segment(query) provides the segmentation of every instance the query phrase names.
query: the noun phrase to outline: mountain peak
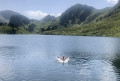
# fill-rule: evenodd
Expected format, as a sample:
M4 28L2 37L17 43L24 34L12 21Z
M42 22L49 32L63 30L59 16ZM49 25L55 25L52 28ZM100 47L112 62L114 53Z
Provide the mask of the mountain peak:
M72 6L73 7L78 7L76 6L81 7L89 7L94 8L92 7L87 5L83 5L83 4L78 3Z
M120 0L118 0L118 3L116 5L117 8L120 8Z
M46 16L41 20L46 22L47 21L55 20L56 18L55 17L51 15L48 15Z
M9 21L11 16L14 15L21 15L19 13L9 10L2 10L4 11L0 11L0 15L6 20Z
M85 5L80 4L76 4L74 5L68 9L63 13L62 14L60 18L60 24L66 26L66 24L70 23L71 24L81 24L84 20L85 22L85 20L95 9L93 7Z

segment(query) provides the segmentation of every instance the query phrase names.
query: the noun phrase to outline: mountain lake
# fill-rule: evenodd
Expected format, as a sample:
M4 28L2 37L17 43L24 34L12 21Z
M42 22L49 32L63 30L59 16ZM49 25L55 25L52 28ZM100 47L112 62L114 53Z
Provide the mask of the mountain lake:
M99 37L79 36L70 36L50 35L0 35L0 81L119 81L120 79L120 38L112 37ZM68 63L59 63L57 59L56 58L57 56L61 57L63 56L67 57L69 55L70 59Z

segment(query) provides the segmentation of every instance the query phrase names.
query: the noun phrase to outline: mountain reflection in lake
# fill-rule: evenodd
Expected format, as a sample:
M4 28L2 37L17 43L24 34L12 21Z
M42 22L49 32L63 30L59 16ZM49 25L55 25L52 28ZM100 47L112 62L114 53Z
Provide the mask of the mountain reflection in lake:
M100 37L92 37L72 36L54 36L34 35L0 35L0 81L119 81L120 79L120 38ZM70 60L69 62L64 64L60 63L57 62L56 57L57 56L70 56Z

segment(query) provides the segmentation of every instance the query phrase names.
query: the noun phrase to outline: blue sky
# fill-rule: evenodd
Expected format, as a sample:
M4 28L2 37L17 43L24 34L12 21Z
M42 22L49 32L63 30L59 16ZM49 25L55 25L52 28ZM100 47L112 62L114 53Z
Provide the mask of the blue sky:
M40 19L49 14L56 16L60 16L61 13L65 11L65 10L73 5L78 4L76 3L85 4L91 6L95 7L93 8L101 9L106 7L110 7L115 5L116 4L118 0L0 0L0 11L3 10L12 10L20 13L30 18L36 19Z

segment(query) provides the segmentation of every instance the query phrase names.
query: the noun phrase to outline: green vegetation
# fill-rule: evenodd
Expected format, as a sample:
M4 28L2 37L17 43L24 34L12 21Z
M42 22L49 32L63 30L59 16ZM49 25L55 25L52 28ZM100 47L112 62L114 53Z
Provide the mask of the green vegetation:
M10 10L6 10L4 11L0 11L0 21L1 19L0 23L2 21L3 22L7 22L8 23L10 19L11 16L16 15L21 15L18 13L14 12Z
M111 7L107 8L101 9L100 10L86 5L77 4L71 7L64 12L62 14L60 17L56 17L49 15L44 18L43 19L39 21L40 20L29 19L24 16L21 15L15 12L9 11L1 11L0 14L0 33L13 34L39 34L56 35L73 35L90 36L120 36L120 0L119 1L114 7L110 8ZM8 16L4 16L8 13L11 14Z
M62 35L60 34L65 35L75 35L90 36L120 36L120 22L119 24L120 20L120 0L117 5L116 5L112 8L107 8L100 10L95 9L91 8L92 9L92 13L88 15L87 16L85 20L79 24L79 23L70 24L70 20L68 20L69 22L67 24L67 29L64 25L64 28L60 28L56 30L48 31L46 31L42 34L49 34ZM78 16L76 20L75 18L75 20L79 21ZM69 14L69 12L67 13L66 11L65 13ZM72 9L67 9L70 10ZM80 14L82 13L77 13ZM76 18L75 15L74 17ZM71 8L73 8L72 6ZM64 15L63 13L62 15ZM69 19L68 17L67 19ZM72 19L74 19L73 17Z
M86 20L86 19L95 9L89 6L78 4L75 5L68 9L63 13L62 14L60 18L60 25L62 25L66 27L67 27L68 24L80 24Z
M22 28L14 28L7 26L0 26L0 33L3 34L29 34L31 33L27 31Z
M14 27L12 28L16 28L26 25L28 25L30 22L28 18L24 16L20 15L14 15L10 17L9 26Z

